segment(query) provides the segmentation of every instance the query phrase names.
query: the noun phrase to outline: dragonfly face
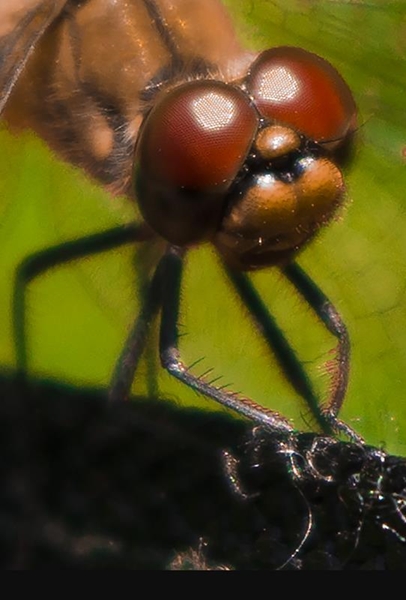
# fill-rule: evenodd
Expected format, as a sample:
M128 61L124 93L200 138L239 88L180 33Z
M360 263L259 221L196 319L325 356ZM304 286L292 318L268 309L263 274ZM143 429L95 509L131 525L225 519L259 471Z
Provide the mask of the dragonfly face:
M21 0L0 8L0 109L12 129L31 128L66 160L81 167L113 194L126 194L137 201L149 229L168 242L168 255L182 257L183 249L211 240L229 268L245 271L271 265L285 265L329 221L344 197L344 181L338 164L356 129L356 107L349 88L329 62L305 50L287 46L268 50L256 56L239 46L228 15L217 0ZM161 348L162 363L177 377L221 402L254 418L258 415L235 406L209 385L188 381L180 361L173 367L177 349L169 332ZM333 402L332 414L337 412L346 383L346 374L337 377L340 399ZM165 322L165 306L162 292L155 295L155 313L161 308ZM159 284L150 285L165 288L165 275L155 275ZM165 350L175 348L176 352L167 360Z
M348 87L330 64L317 56L298 48L285 47L266 51L253 62L242 79L229 83L217 80L199 80L178 85L158 97L154 108L146 117L138 141L135 157L135 187L143 215L152 228L173 244L184 245L212 239L221 253L235 266L245 269L280 263L290 258L331 216L343 197L344 186L341 174L334 161L334 155L353 133L355 126L355 105Z

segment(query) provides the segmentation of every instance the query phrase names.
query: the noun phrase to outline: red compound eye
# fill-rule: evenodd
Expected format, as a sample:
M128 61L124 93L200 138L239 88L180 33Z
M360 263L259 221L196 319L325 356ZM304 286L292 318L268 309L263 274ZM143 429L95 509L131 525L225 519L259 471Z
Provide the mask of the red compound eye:
M317 55L296 47L278 47L261 53L250 69L247 79L247 88L261 114L269 119L288 124L314 141L342 140L356 128L356 106L350 90L345 82L331 64Z
M190 189L207 190L218 187L225 189L235 177L245 159L257 129L257 116L247 97L240 91L221 82L215 81L196 81L174 89L156 106L150 114L142 134L140 161L141 168L153 169L155 178L171 186Z
M135 190L143 217L156 232L173 244L184 245L198 242L210 238L217 229L224 207L224 196L243 164L249 151L258 128L258 115L247 96L242 91L218 81L196 81L181 85L162 96L147 117L136 148Z

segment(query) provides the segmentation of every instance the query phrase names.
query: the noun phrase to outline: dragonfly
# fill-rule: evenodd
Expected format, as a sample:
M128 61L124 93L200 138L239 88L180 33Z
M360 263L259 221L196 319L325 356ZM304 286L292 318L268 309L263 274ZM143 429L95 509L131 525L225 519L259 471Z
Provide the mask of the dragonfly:
M334 216L346 197L343 169L350 155L357 128L357 108L351 91L336 69L325 59L302 48L290 46L274 47L258 53L245 49L239 41L227 11L219 0L88 0L23 0L3 3L0 12L0 114L11 130L32 129L64 160L81 168L113 196L125 195L137 204L143 221L49 247L25 258L16 271L13 316L18 373L23 378L30 369L27 347L27 290L29 283L59 265L128 244L158 243L163 252L151 273L141 306L114 369L110 389L111 401L127 400L152 323L160 316L159 352L162 366L179 381L267 429L287 433L294 431L291 422L279 413L195 374L182 358L179 345L179 319L182 275L187 254L203 244L213 244L227 277L294 389L304 398L322 430L341 432L358 442L362 438L338 417L348 385L350 365L349 333L336 307L294 259ZM269 268L278 268L337 341L331 390L321 409L301 363L250 280L249 272Z

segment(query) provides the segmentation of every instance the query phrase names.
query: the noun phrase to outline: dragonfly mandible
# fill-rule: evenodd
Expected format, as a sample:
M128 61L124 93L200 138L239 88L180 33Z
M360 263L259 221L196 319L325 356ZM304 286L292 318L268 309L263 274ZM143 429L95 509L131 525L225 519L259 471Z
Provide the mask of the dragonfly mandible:
M346 192L342 168L348 158L357 126L357 109L351 91L336 69L321 57L298 47L276 47L257 53L244 49L237 39L230 17L219 0L198 3L191 0L20 0L0 7L0 110L10 129L33 129L63 159L78 166L113 195L124 194L138 203L144 222L48 248L24 260L17 272L14 299L14 324L19 374L25 374L29 368L26 344L26 290L29 282L59 264L110 248L157 239L164 241L165 251L151 275L145 299L114 370L110 393L112 400L127 398L151 324L160 313L160 356L163 368L190 387L273 431L292 432L292 424L282 415L193 374L181 358L178 341L179 306L185 257L190 250L208 241L213 244L223 264L226 275L296 391L302 395L325 431L341 431L358 441L360 437L338 418L348 382L350 347L346 325L329 299L294 261L297 254L329 223L342 203ZM338 341L331 394L320 411L303 368L250 281L247 272L277 266Z

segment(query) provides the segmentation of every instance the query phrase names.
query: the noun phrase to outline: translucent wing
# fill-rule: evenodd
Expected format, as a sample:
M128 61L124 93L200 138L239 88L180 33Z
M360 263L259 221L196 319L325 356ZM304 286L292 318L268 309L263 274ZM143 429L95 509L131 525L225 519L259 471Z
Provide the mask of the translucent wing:
M66 4L67 0L4 0L0 7L0 113L1 113L30 55L33 51L41 37Z

